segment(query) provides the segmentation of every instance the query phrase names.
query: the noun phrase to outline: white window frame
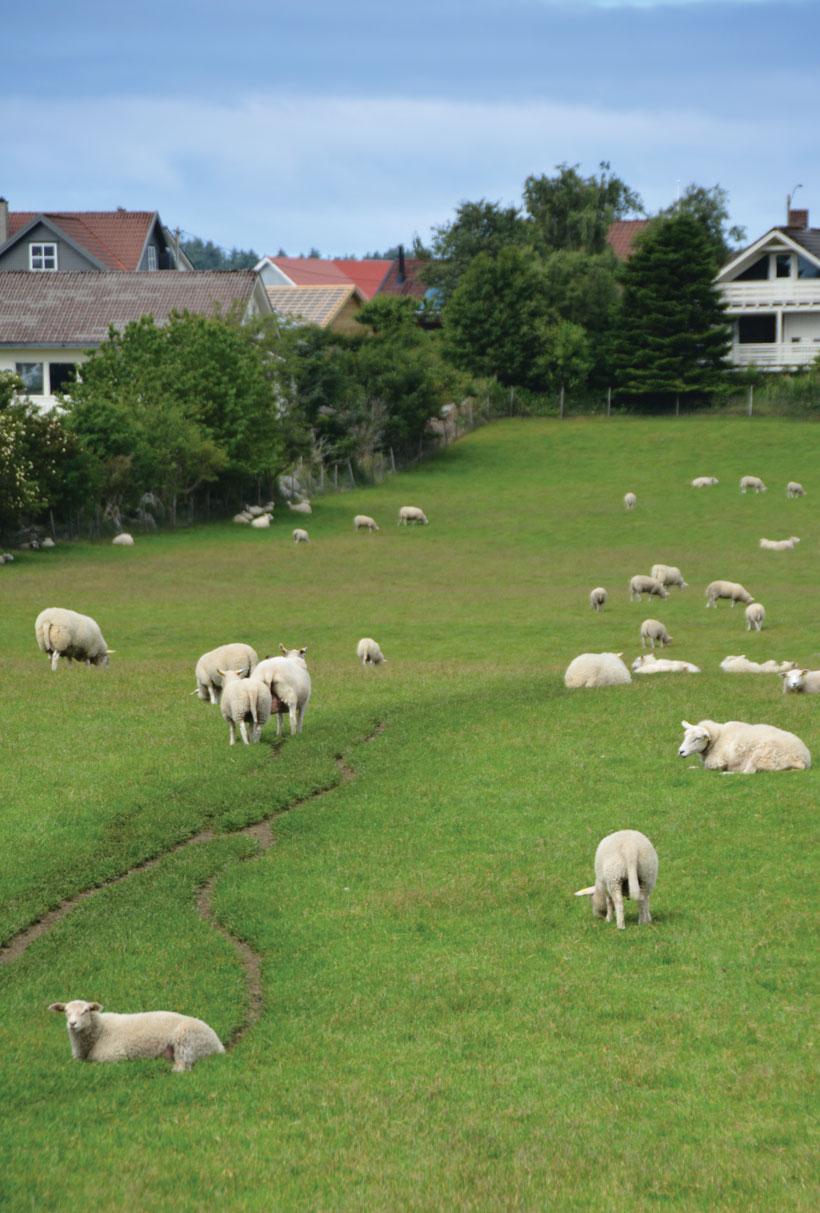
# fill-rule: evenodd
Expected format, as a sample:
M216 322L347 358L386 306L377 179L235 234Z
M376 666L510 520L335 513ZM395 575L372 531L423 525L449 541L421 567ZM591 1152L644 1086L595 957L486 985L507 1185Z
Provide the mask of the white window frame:
M53 272L58 270L57 242L31 242L29 246L29 270L35 272ZM54 264L45 264L52 261ZM41 264L35 264L38 260Z
M46 396L47 376L46 364L42 361L24 362L15 362L15 372L23 381L25 394L32 396ZM30 390L25 381L24 374L21 367L35 367L40 366L41 387L39 391Z
M150 244L147 249L147 271L157 271L158 267L157 248Z

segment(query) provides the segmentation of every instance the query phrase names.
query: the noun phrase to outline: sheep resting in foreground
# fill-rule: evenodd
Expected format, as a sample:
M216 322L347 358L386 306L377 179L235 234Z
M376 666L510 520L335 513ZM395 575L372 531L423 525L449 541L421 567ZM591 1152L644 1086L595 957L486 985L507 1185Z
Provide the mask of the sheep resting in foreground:
M284 710L288 711L291 736L302 733L304 717L311 696L312 686L305 659L307 648L287 650L280 644L281 656L267 658L258 665L253 675L254 679L265 683L272 695L277 723L277 736L281 735L282 728L281 719Z
M229 746L235 745L237 727L244 745L260 741L262 728L267 724L272 713L272 694L265 683L254 678L245 678L240 672L231 670L219 670L223 685L220 707L221 713L229 728ZM247 732L249 724L251 728L250 740Z
M357 514L353 519L353 523L355 531L364 530L372 532L381 530L373 518L369 516L361 514Z
M680 758L698 754L705 769L748 774L760 771L805 770L811 767L811 756L805 744L793 733L765 724L750 724L740 721L717 722L705 720L692 724L684 720L682 724L685 734L678 751Z
M292 533L292 539L295 544L302 543L306 543L310 541L308 531L302 528L295 528Z
M766 614L765 608L761 603L753 602L745 608L746 630L752 630L753 628L758 631L762 629Z
M678 566L670 566L663 564L654 564L651 569L651 576L661 582L665 587L676 586L682 589L688 588L688 583L686 583Z
M109 656L115 652L108 648L99 626L93 618L64 608L47 608L39 614L35 622L35 634L39 648L51 657L51 669L56 672L60 658L70 661L84 662L88 665L108 666Z
M565 686L572 689L583 688L593 689L608 686L627 684L631 683L631 675L622 660L623 653L584 653L572 660L565 673L564 680Z
M789 481L786 487L786 494L787 498L795 498L805 496L805 491L802 485L799 482Z
M747 475L740 478L740 490L741 494L745 494L748 490L752 490L756 493L766 492L767 488L763 481L758 476Z
M782 540L771 540L767 538L760 538L759 545L760 549L778 551L793 550L796 545L800 543L800 538L796 536L792 536Z
M608 595L606 589L602 587L596 587L591 590L589 597L590 605L596 612L603 609L607 601Z
M715 580L706 587L705 594L707 598L706 608L715 607L718 599L731 599L732 609L738 601L746 605L752 604L753 596L739 583L734 583L724 580Z
M428 520L423 511L419 507L411 506L404 506L399 509L398 525L402 525L406 526L410 523L418 523L424 525L429 525Z
M72 1055L75 1060L94 1062L114 1062L126 1060L165 1058L174 1062L174 1072L189 1071L201 1058L226 1052L214 1030L202 1020L175 1012L163 1011L123 1014L104 1012L100 1003L74 1000L67 1003L52 1003L48 1009L53 1012L65 1014Z
M134 546L135 541L131 534L123 532L117 535L112 538L112 545L125 546Z
M652 576L636 575L630 579L629 585L630 599L634 601L640 601L643 593L665 599L669 597L668 591L658 579Z
M719 481L718 477L708 476L695 477L691 482L692 487L700 488L717 485Z
M723 672L736 673L769 673L780 674L794 669L796 663L789 661L776 661L772 659L760 663L746 659L746 655L729 655L720 662L720 668Z
M376 665L387 662L378 643L373 638L362 638L357 645L356 653L363 666L369 665Z
M250 645L239 643L232 643L221 646L202 655L196 663L195 674L197 685L195 692L202 701L209 700L211 704L219 704L223 681L221 670L226 669L234 670L244 677L249 676L258 664L259 659L257 653Z
M637 501L636 493L630 491L625 494L623 500L623 504L628 511L634 509Z
M618 930L625 929L623 900L627 897L637 902L639 909L639 924L651 923L649 900L656 883L658 871L658 856L650 840L639 831L627 829L608 834L598 845L594 861L595 885L576 891L576 896L591 896L593 914L610 922L614 913Z
M654 652L656 642L662 647L666 646L672 643L672 639L663 623L657 620L649 618L643 621L640 627L640 637L642 649L645 649L648 641L653 652Z
M784 693L790 692L799 693L820 694L820 670L794 669L781 672Z
M692 663L682 660L672 660L664 658L656 658L653 653L636 657L631 666L633 672L643 675L659 673L700 673L701 669Z

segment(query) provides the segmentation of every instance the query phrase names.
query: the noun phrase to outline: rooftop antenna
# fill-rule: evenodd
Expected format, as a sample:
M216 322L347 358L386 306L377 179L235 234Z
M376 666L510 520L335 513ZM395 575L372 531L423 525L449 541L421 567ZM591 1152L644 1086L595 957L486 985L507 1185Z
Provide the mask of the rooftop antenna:
M803 188L802 184L797 184L787 196L787 225L789 220L789 216L792 208L792 201L794 196L798 189Z

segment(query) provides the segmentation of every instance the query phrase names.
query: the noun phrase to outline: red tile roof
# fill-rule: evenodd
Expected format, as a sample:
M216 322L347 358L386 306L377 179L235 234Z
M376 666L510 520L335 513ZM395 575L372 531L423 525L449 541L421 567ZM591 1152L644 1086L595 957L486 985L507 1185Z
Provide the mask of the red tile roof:
M650 220L644 219L635 219L631 220L618 220L611 223L607 235L607 241L617 258L622 261L627 261L634 252L634 243L636 238L646 227Z
M139 263L149 231L156 217L156 212L139 212L119 210L110 212L8 212L8 232L10 238L41 214L110 270L135 271Z
M350 277L331 260L316 258L280 257L267 257L270 261L287 275L296 286L348 285L351 281Z
M383 282L379 293L412 297L418 299L422 299L429 288L426 283L422 281L420 276L422 269L427 263L426 259L405 257L404 262L405 269L404 280L400 282L399 273L399 258L393 261L389 271Z
M335 259L334 264L354 282L367 300L371 299L379 290L392 264L389 259Z

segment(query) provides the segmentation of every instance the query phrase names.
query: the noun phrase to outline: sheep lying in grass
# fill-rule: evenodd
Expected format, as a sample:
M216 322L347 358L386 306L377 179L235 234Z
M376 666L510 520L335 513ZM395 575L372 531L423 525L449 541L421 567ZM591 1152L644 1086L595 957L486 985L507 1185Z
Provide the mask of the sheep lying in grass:
M270 527L272 519L272 515L268 513L263 513L252 518L250 522L250 526L255 529L266 529Z
M428 520L424 512L420 508L413 506L402 506L399 511L398 525L402 525L407 526L410 522L424 525L428 525Z
M786 487L786 496L790 499L805 496L805 491L802 485L799 482L789 481Z
M705 594L707 598L706 608L715 607L718 599L731 599L732 609L738 601L746 605L752 604L753 596L739 583L734 583L724 580L715 580L706 587Z
M717 477L707 476L703 476L692 479L691 483L692 487L700 488L704 487L713 486L719 484L719 480Z
M767 491L767 487L759 477L750 475L746 475L740 478L740 490L741 494L745 494L749 490L759 493Z
M796 536L792 536L782 540L771 540L767 538L761 538L759 541L759 548L766 550L778 551L793 550L800 542L800 538Z
M796 663L789 661L776 661L771 659L761 663L749 660L743 655L733 656L729 655L720 662L720 668L723 672L736 673L769 673L780 674L794 669Z
M253 515L246 511L242 511L233 516L232 521L237 524L247 524L251 522Z
M10 553L2 553L0 556L0 564L9 563L14 563L14 556Z
M133 536L129 533L124 533L124 532L117 535L112 538L112 545L125 546L134 546L135 542Z
M210 1055L224 1053L224 1047L212 1028L202 1020L175 1012L161 1011L126 1014L107 1013L98 1002L74 1001L53 1003L47 1008L52 1012L65 1014L72 1055L75 1060L94 1062L114 1062L126 1060L165 1058L174 1062L174 1072L188 1071L200 1060Z
M663 564L654 564L651 569L651 576L660 582L664 587L676 586L682 589L688 588L688 583L686 583L678 566L670 566Z
M637 500L636 493L629 491L624 495L623 502L625 508L629 511L634 510Z
M376 665L387 662L378 643L373 638L362 638L357 645L356 653L363 666L369 665Z
M589 599L590 605L596 612L602 610L607 601L608 595L606 589L602 587L596 587L590 592Z
M645 619L640 626L640 635L641 645L644 650L648 641L654 653L656 642L662 647L672 644L672 639L663 623L654 619Z
M366 515L358 514L353 518L353 523L355 531L364 530L372 532L380 530L379 526L372 517Z
M669 597L668 591L657 578L651 576L635 575L630 580L629 584L630 600L639 602L643 593L665 599Z
M295 528L292 533L292 539L295 544L302 543L308 543L310 540L308 531L302 528Z
M705 769L723 771L729 773L754 773L758 771L805 770L811 767L811 755L803 742L793 733L765 724L750 724L740 721L717 722L705 720L692 724L684 720L682 724L685 734L678 751L680 758L699 754Z
M761 603L753 602L746 607L745 611L746 625L746 629L750 630L754 629L758 631L762 629L766 614L765 608Z
M672 660L664 658L657 659L653 653L636 657L632 664L632 672L643 675L661 673L697 673L701 672L700 668L689 662L682 660Z
M51 657L51 669L56 672L60 658L70 661L84 662L88 665L108 666L110 656L115 651L108 648L99 626L93 618L64 608L47 608L39 614L35 622L35 634L39 648Z
M220 706L221 713L229 728L229 746L235 745L237 727L244 745L259 741L262 730L269 720L272 713L272 695L266 684L254 678L245 678L240 672L232 670L219 670L223 685ZM252 726L249 740L247 725Z
M312 515L312 508L309 500L305 499L294 503L295 502L287 501L288 509L294 512L305 515Z
M593 913L597 917L605 917L609 923L614 913L618 930L625 928L623 899L627 897L637 902L639 909L639 924L651 923L649 901L657 880L658 868L658 856L650 840L641 832L628 829L615 832L607 836L599 843L594 859L595 885L577 891L575 896L591 896Z
M219 704L223 681L221 670L228 669L239 672L241 676L246 677L252 673L259 661L256 651L249 645L240 643L231 643L217 648L202 655L196 663L195 674L197 685L195 693L203 701L210 700L211 704Z
M820 694L820 670L794 669L781 672L784 693L799 693Z
M281 734L282 704L288 712L291 736L302 732L304 717L311 696L312 684L305 660L307 648L288 650L280 644L281 656L267 658L259 663L252 678L265 683L277 703L275 709L277 724L277 736Z
M587 653L577 656L570 664L565 673L564 680L565 686L572 689L583 688L590 689L631 683L631 675L622 660L623 653Z

